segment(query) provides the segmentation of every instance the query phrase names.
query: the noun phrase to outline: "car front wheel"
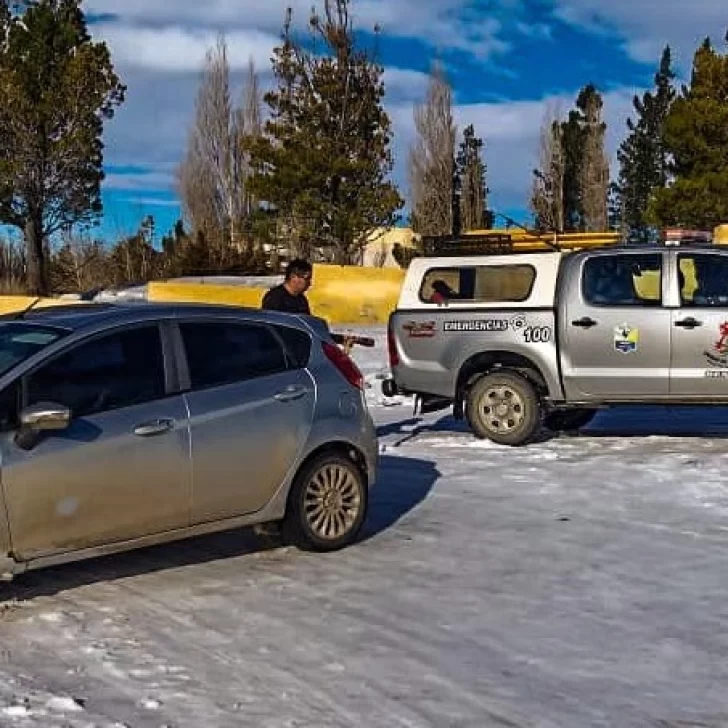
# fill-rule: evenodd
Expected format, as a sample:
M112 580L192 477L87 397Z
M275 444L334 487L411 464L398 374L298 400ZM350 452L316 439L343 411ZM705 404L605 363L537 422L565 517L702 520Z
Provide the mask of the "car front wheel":
M283 534L284 540L306 550L323 551L335 551L352 543L356 538L366 518L368 507L368 489L364 477L356 463L347 457L336 453L324 453L305 465L294 481L289 498L289 504L283 524Z

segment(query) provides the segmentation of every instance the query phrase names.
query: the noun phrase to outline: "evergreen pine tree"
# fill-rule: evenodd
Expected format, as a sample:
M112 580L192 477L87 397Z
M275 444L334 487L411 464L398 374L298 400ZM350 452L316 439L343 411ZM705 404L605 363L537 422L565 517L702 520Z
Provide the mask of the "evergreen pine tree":
M680 226L710 229L728 220L728 85L728 54L719 54L707 38L695 54L691 80L672 104L666 120L664 137L665 153L670 158L669 171L673 179L670 186L657 190L649 207L650 220L661 226Z
M387 179L393 165L391 149L392 132L390 119L383 107L384 88L382 67L367 50L358 47L349 9L351 0L324 0L323 13L313 12L310 23L313 37L308 45L300 42L293 36L290 11L286 19L282 45L274 50L273 69L278 84L265 97L270 113L262 136L250 145L254 174L250 182L251 194L275 209L293 253L307 254L316 249L328 252L338 263L356 262L371 233L377 228L393 225L403 202L393 183Z
M471 124L464 129L463 136L456 159L456 171L458 196L457 201L458 216L463 231L482 229L491 225L492 221L488 220L487 205L487 196L489 191L486 182L486 166L483 156L483 140L475 135L475 127Z
M50 289L48 262L49 241L53 235L77 225L95 222L102 211L101 184L104 178L102 137L104 126L124 100L126 88L116 76L107 44L92 40L80 0L42 0L11 3L1 0L0 5L0 224L14 227L22 231L25 237L29 291L36 295L47 295Z
M621 225L630 236L645 240L648 234L647 208L656 191L666 187L669 179L669 160L664 141L665 123L676 94L673 83L674 75L671 66L671 52L668 45L663 52L659 68L655 76L655 90L647 92L641 97L635 96L633 102L637 118L627 120L629 133L622 143L618 152L620 168L616 189L619 198Z
M564 231L602 230L607 224L607 202L609 179L607 161L604 152L604 141L606 126L601 117L603 102L601 95L593 84L588 84L578 93L576 108L571 110L566 121L561 122L560 140L563 163L563 191L562 198Z

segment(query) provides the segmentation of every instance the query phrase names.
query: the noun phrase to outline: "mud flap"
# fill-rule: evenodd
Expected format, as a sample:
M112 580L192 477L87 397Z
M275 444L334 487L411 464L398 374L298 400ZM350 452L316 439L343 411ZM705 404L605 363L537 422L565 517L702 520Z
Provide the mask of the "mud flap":
M414 401L414 410L413 415L416 416L444 410L448 408L452 405L452 400L448 398L431 395L416 394Z

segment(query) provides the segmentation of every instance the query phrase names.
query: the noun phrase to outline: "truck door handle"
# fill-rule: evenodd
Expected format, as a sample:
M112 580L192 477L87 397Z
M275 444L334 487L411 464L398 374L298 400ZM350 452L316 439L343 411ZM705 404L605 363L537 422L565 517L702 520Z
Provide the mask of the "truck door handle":
M590 328L598 324L598 322L589 317L584 316L580 319L572 321L572 326L584 328Z
M701 326L702 322L692 317L687 318L675 322L675 326L684 328L691 329Z
M308 390L303 387L290 386L275 394L274 397L277 401L285 402L299 399L305 395Z
M149 422L140 424L135 427L133 431L135 435L142 437L148 437L163 434L172 430L174 426L174 420L170 419L160 419Z

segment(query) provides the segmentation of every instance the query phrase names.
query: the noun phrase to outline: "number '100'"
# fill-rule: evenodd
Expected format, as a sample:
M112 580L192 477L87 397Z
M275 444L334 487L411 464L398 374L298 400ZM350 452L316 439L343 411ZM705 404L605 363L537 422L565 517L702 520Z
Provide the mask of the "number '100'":
M548 343L551 339L551 328L546 326L529 326L525 328L523 333L525 341L529 343Z

